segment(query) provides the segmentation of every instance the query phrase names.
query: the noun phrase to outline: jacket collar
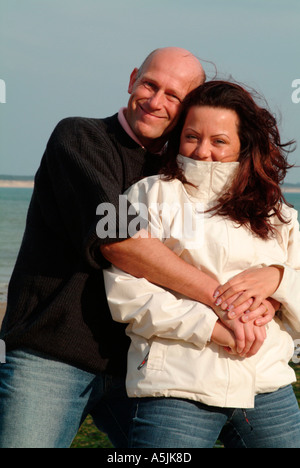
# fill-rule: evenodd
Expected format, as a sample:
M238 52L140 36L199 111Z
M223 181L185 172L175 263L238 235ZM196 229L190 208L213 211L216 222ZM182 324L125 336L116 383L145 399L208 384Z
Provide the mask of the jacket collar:
M185 188L189 195L193 198L207 202L216 200L230 185L239 167L239 162L228 162L230 163L214 162L200 161L185 157L178 154L177 161L182 168L185 176L188 182L192 183L195 187L185 183Z

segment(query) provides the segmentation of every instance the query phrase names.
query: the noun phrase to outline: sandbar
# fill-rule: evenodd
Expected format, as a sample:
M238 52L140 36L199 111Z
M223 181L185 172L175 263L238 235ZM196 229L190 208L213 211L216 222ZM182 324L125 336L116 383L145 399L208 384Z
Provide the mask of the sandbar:
M32 180L25 181L19 180L1 180L0 178L0 188L34 188L34 181ZM300 187L287 187L283 186L282 188L283 192L288 193L300 193Z
M26 181L8 180L0 180L0 188L33 188L34 186L34 181Z
M0 326L1 326L3 319L3 318L5 314L7 304L5 303L0 303Z
M282 191L285 193L300 193L300 187L284 187L283 185Z

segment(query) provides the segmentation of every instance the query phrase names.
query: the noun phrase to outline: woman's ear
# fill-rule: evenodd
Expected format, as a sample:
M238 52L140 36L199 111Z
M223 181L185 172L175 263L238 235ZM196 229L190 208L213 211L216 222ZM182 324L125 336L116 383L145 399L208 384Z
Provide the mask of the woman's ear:
M135 68L132 73L131 72L130 79L128 89L128 93L131 94L132 94L133 88L136 82L138 76L139 70L138 68Z

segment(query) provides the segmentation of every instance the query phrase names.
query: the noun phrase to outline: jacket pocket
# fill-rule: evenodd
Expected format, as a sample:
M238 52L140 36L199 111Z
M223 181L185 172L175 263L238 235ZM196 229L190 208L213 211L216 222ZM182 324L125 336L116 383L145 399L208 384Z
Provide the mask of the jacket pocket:
M168 345L156 341L151 344L150 350L148 356L148 360L146 364L147 369L152 370L161 371L164 369L167 352L168 348Z

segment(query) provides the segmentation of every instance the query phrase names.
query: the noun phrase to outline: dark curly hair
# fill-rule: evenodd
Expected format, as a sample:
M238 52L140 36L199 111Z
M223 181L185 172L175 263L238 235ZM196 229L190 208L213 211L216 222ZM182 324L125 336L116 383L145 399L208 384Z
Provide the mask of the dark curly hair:
M292 167L287 160L287 155L295 148L287 149L296 143L291 141L282 145L276 119L267 109L258 105L250 92L238 84L225 81L211 81L205 83L190 93L183 102L183 111L179 121L170 138L163 168L160 172L165 175L166 180L177 178L183 182L187 182L182 171L178 166L176 160L179 149L181 132L189 109L194 106L206 106L227 109L235 111L239 118L239 126L238 131L241 147L239 159L239 170L229 190L221 195L213 209L214 213L230 218L241 226L245 226L262 239L266 239L274 236L276 231L269 218L276 215L282 223L290 222L282 216L282 204L285 203L290 206L284 198L280 185L283 181L288 170Z

